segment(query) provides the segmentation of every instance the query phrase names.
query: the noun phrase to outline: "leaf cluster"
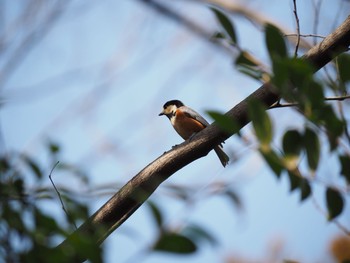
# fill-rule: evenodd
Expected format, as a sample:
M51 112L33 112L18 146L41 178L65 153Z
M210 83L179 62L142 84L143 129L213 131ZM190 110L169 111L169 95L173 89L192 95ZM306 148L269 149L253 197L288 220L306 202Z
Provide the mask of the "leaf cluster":
M340 142L345 136L347 122L335 108L327 102L325 95L331 92L338 94L347 94L347 87L350 81L350 72L349 68L350 56L345 54L339 56L336 61L337 65L338 82L331 85L326 80L320 81L314 77L315 70L311 64L304 58L291 57L288 53L288 49L282 33L274 25L266 24L265 29L265 42L271 65L270 77L266 77L266 72L262 71L255 59L250 56L249 52L241 50L235 64L240 71L255 79L269 80L282 99L295 105L305 118L304 130L300 131L294 129L285 131L281 144L281 150L276 152L271 145L274 137L272 121L266 111L268 109L258 101L250 101L248 106L250 118L257 138L260 144L259 149L262 156L278 178L283 174L288 174L292 191L300 189L301 200L306 200L312 193L312 178L303 176L298 167L302 156L306 156L309 176L316 174L320 159L321 152L328 150L337 154L341 169L340 174L350 185L350 155L341 150ZM333 187L325 186L325 199L330 220L340 215L343 210L344 204L343 194ZM237 39L234 35L234 26L228 17L218 10L214 10L219 22L226 33L219 36L223 37L228 36L236 44ZM222 129L234 133L236 128L233 120L227 120L226 116L216 112L211 115ZM321 133L327 134L329 149L326 149L326 145L320 143ZM275 109L280 105L280 101L275 105ZM332 88L327 90L328 86Z
M79 243L82 250L61 253L51 248L57 245L58 240L66 238L70 232L74 229L74 225L72 221L77 222L88 218L88 207L77 200L67 191L60 189L60 191L67 213L60 212L66 217L66 223L59 221L55 216L43 211L43 202L47 203L47 201L59 204L58 198L52 186L46 187L41 186L48 182L48 175L45 167L32 157L28 155L11 153L7 155L0 156L0 256L7 262L46 262L49 257L51 262L69 262L74 258L79 251L90 251L89 256L91 262L101 262L101 249L96 247L93 242L86 242L92 239ZM57 170L79 177L86 181L82 173L77 167L63 163L62 166L58 166ZM47 146L49 159L51 159L52 163L56 162L61 148L56 144L50 142ZM90 246L89 250L86 246Z

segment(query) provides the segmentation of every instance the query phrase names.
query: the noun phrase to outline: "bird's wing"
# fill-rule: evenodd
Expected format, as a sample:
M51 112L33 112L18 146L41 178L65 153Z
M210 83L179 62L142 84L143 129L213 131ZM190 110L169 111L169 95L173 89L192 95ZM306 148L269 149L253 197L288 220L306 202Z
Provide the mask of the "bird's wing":
M182 109L181 110L189 117L194 119L198 121L206 127L210 125L201 115L192 109L188 107L184 106L180 108Z

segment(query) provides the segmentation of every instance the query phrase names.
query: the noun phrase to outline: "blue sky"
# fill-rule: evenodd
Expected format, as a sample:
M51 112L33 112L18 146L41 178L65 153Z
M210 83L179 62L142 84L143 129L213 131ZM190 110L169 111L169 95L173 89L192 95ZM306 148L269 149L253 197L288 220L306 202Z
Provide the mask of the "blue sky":
M52 140L59 143L62 149L62 159L78 165L88 172L92 187L102 185L117 186L126 182L145 166L174 145L182 142L166 118L157 117L164 103L171 99L178 99L205 115L206 110L227 111L261 85L239 73L233 67L233 56L216 48L213 44L198 37L177 23L162 16L138 1L108 1L103 2L85 1L74 1L68 7L67 11L48 34L36 45L18 67L6 85L1 96L5 102L1 109L1 128L6 151L24 151L45 161L45 141ZM260 157L256 150L257 145L249 124L242 132L248 142L233 137L226 141L225 150L232 155L237 155L239 159L224 170L213 152L174 174L165 184L182 184L196 187L193 207L166 196L166 187L160 186L152 198L165 212L167 225L174 227L191 221L204 226L218 238L220 246L214 248L204 245L196 255L187 257L156 253L144 258L143 262L212 262L223 261L231 255L254 260L265 259L279 243L282 247L283 258L299 260L305 262L331 262L327 249L329 241L336 235L343 233L334 225L328 221L311 200L300 204L298 193L288 194L289 184L286 178L278 181ZM155 229L147 207L141 207L123 226L111 235L105 243L106 253L106 262L125 262L153 241ZM248 7L294 31L295 25L291 1L248 1ZM267 64L264 38L260 31L245 19L233 16L241 45ZM186 1L170 1L170 6L213 32L219 27L207 5ZM319 34L329 34L332 24L340 25L350 7L345 4L339 13L340 1L322 1ZM283 109L270 112L274 125L277 145L285 128L301 128L304 123L303 119L291 109ZM237 211L228 200L220 196L205 197L206 190L218 181L231 185L239 193L244 205L242 211ZM298 1L298 9L302 33L312 33L313 14L312 1ZM324 153L323 164L320 168L321 178L330 173L330 181L335 180L339 166ZM21 4L17 1L4 1L7 21L17 17L21 10ZM59 173L55 178L58 184L66 184L73 188L80 188L79 181ZM315 198L324 210L323 186L315 184ZM110 196L104 196L91 201L92 212L105 202ZM341 220L349 226L350 221L343 216ZM58 204L55 213L62 213Z

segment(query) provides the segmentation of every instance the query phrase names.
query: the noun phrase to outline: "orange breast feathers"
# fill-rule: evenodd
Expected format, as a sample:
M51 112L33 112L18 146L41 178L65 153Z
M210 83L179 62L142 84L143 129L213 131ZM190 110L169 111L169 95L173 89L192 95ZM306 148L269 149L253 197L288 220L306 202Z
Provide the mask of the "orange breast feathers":
M178 109L176 112L174 120L173 125L175 129L182 138L186 140L187 139L192 135L202 130L206 127L200 122Z

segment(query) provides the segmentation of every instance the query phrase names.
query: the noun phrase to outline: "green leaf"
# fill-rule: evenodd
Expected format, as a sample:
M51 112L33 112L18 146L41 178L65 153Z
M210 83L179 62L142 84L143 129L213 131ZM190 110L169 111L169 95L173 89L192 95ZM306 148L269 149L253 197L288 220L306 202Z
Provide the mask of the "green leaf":
M274 61L276 57L282 58L287 57L287 51L283 35L279 29L273 25L271 24L267 24L265 28L265 39L266 45L272 62L273 61Z
M260 153L261 153L265 160L278 178L279 178L284 168L281 158L271 149L267 150L269 151L264 151L261 149L260 148Z
M182 232L185 236L187 236L191 238L191 240L195 240L197 244L197 242L205 241L209 243L214 246L218 244L218 242L216 238L204 228L200 226L196 225L189 225L184 228Z
M60 230L55 220L51 217L47 215L42 213L39 209L35 208L34 213L34 217L35 221L36 229L37 234L43 235L47 237L47 236L52 235L58 232L60 232ZM45 239L45 237L41 237L44 239Z
M338 190L328 187L326 191L326 200L328 212L328 219L331 220L332 220L341 214L343 210L344 205L344 201L343 197Z
M37 163L32 159L28 156L23 155L22 157L24 161L29 167L36 176L36 177L40 179L41 177L42 179L42 173Z
M48 145L49 149L52 154L57 154L60 150L60 149L59 145L55 143L50 141Z
M307 179L303 178L302 178L300 183L301 183L300 187L301 191L301 201L305 201L311 194L311 188L309 183Z
M303 86L301 92L301 98L299 98L300 103L302 103L306 102L311 104L312 108L321 108L325 105L325 101L323 89L322 85L313 80L309 81L306 81Z
M321 108L314 111L313 117L312 121L319 125L324 125L327 130L327 134L328 138L331 148L332 151L335 150L338 144L338 138L343 134L345 125L343 121L338 118L333 109L331 105L323 105L325 106Z
M346 155L341 155L340 154L339 159L341 166L341 172L340 172L345 178L348 184L350 184L350 157Z
M292 192L300 187L301 183L301 177L297 176L294 172L288 171L288 175L290 180L290 191Z
M308 164L311 170L314 171L317 169L318 164L320 156L320 145L319 140L317 135L314 131L309 128L306 128L304 135L304 144L306 152Z
M233 134L239 131L239 125L231 118L226 115L216 111L207 111L207 113L210 117L214 119L214 120L222 130L230 134Z
M215 32L211 38L212 39L214 40L218 40L225 39L225 35L221 32L216 32L216 34Z
M147 203L149 206L151 210L152 214L152 215L154 219L157 224L158 227L161 228L163 224L163 216L160 210L156 204L150 201L147 202Z
M4 174L8 171L10 171L11 167L11 166L8 159L6 157L2 156L0 159L0 174Z
M252 67L256 67L258 66L256 62L254 60L252 56L246 51L241 51L235 62L236 65L248 66Z
M161 236L159 238L153 247L153 250L173 253L180 254L190 254L196 252L197 248L196 244L190 239L187 237L183 235L177 233L167 232L162 232Z
M263 145L267 145L271 142L273 134L273 130L271 121L266 111L266 107L265 107L258 101L251 101L249 102L248 103L248 109L249 117L251 118L256 135L259 140Z
M350 55L346 54L341 54L341 55L337 57L338 67L339 75L341 80L345 83L349 81L350 81L350 66L349 68L350 62Z
M235 64L238 70L242 73L254 79L258 80L262 80L265 73L267 76L267 73L262 70L258 64L258 63L249 53L245 51L241 51L239 55L235 61Z
M286 155L287 156L299 156L301 149L302 151L302 146L303 140L302 135L296 130L288 130L284 135L282 144L284 152Z
M237 44L237 40L235 30L233 25L229 19L223 12L216 8L213 7L209 8L213 11L217 19L226 32L229 36L233 43Z

